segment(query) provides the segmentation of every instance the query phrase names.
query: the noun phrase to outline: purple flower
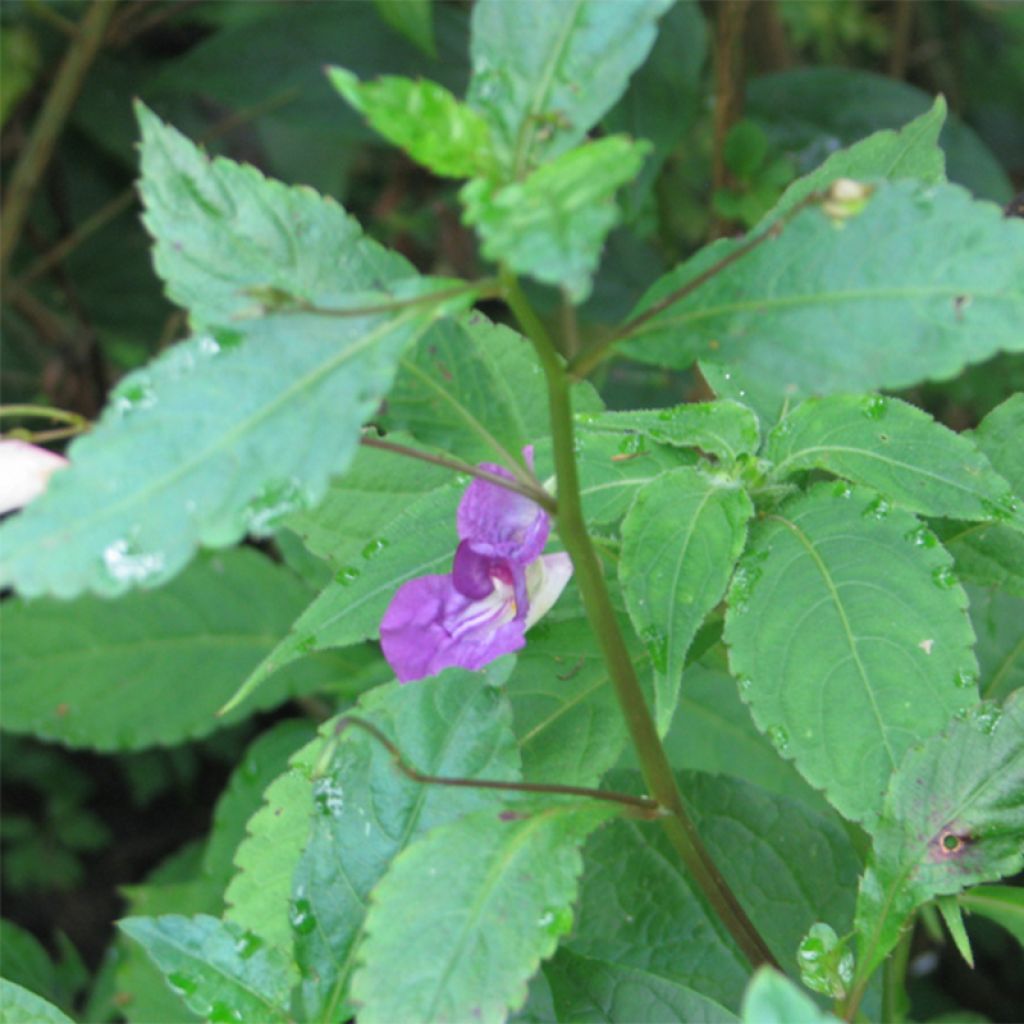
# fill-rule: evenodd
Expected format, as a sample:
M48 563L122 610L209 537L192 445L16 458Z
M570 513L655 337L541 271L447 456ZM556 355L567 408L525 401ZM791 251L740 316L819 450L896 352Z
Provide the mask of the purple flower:
M541 554L551 529L548 514L532 500L481 478L472 482L461 500L457 514L458 543L451 574L422 576L404 583L394 596L382 620L380 633L383 652L401 683L428 677L452 666L476 671L500 656L524 647L526 630L550 609L571 576L572 565L567 553ZM480 467L511 480L514 476L499 465L484 463ZM527 446L523 455L532 468L533 449Z

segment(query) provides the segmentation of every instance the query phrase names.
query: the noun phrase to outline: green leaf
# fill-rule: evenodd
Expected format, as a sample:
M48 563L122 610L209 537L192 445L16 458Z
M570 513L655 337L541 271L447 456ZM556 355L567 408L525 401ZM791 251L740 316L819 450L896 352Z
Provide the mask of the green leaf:
M359 1006L358 1019L365 1024L386 1024L399 1020L500 1022L527 997L527 981L573 924L572 906L582 865L579 847L587 835L617 811L611 804L594 801L571 801L501 813L498 806L468 814L434 829L397 860L375 890L367 919L361 966L353 979L353 998Z
M859 891L856 921L858 936L858 978L867 978L895 945L913 910L937 895L955 894L970 885L1016 874L1024 865L1024 701L1019 693L1012 695L1003 708L986 702L957 717L947 729L908 753L891 780L875 835L874 848Z
M935 903L944 921L958 951L972 971L975 966L973 953L966 929L960 904L953 896L946 895L937 897Z
M845 67L818 67L797 69L751 78L746 84L745 115L763 126L772 142L794 156L803 171L811 171L831 145L853 145L879 129L900 130L911 120L934 110L935 96L930 92L876 72ZM964 186L979 197L1004 203L1011 197L1010 183L996 156L955 113L947 117L940 139L945 154L949 180Z
M199 544L225 547L248 532L265 533L290 509L317 502L330 474L344 470L355 452L359 427L389 389L401 349L426 326L437 309L414 305L392 314L340 317L304 313L289 297L333 308L351 306L356 294L390 298L380 291L402 277L405 298L436 286L416 279L406 264L360 236L358 228L337 205L310 192L267 181L256 170L221 160L211 163L192 144L140 107L143 130L143 188L147 225L156 237L155 262L172 298L190 307L193 325L204 332L121 381L99 426L70 446L71 466L53 479L47 493L2 528L5 556L0 576L27 596L49 593L67 598L87 589L106 595L164 581L181 569ZM283 298L279 311L253 317L252 289ZM331 437L333 443L312 445L307 440L313 429Z
M786 503L753 528L748 553L741 562L730 589L725 635L730 651L730 665L757 724L812 785L825 790L831 803L846 817L870 824L879 813L887 781L908 747L940 730L952 714L977 700L977 668L971 648L974 638L966 612L967 598L952 572L950 557L911 514L890 507L874 493L841 483L818 484L807 494Z
M375 5L382 18L426 54L436 58L437 55L434 34L433 13L431 0L374 0Z
M334 655L311 660L281 676L261 693L255 705L218 719L214 713L273 645L308 600L308 591L291 573L249 548L206 555L163 589L132 595L116 603L86 596L70 604L48 600L4 602L1 614L4 634L2 711L6 730L102 750L134 750L201 737L261 709L275 706L290 696L329 684L343 664Z
M254 669L232 698L229 707L236 706L280 669L312 652L351 645L378 635L380 622L398 587L410 578L449 571L458 541L455 523L457 506L462 494L461 488L448 487L429 492L406 508L375 538L365 544L362 554L337 570L334 579L296 620L287 634Z
M576 304L588 297L606 236L621 216L614 199L615 191L638 174L650 144L620 136L609 136L572 150L533 171L525 180L503 184L479 177L460 189L465 224L478 228L483 256L495 262L505 264L513 271L565 289Z
M982 589L969 585L966 588L970 601L971 620L977 637L976 651L980 670L980 688L982 697L1003 700L1012 692L1024 686L1024 630L1021 625L1024 621L1024 599L995 589Z
M346 731L327 772L314 783L314 813L310 837L295 871L290 913L297 961L303 973L302 996L306 1019L334 1019L346 1002L349 984L358 959L370 962L371 954L363 946L363 929L369 896L394 860L423 834L487 806L499 811L493 791L423 785L396 771L390 753L360 729ZM424 686L381 686L365 695L355 712L384 731L400 750L405 760L420 772L442 776L516 781L521 773L507 703L500 692L479 673L450 670ZM390 1020L425 1019L419 1012L395 1013ZM431 885L442 901L452 895L446 885ZM420 947L426 959L437 950L436 942ZM452 870L462 870L464 864L452 862Z
M264 732L248 746L218 799L203 856L202 872L218 892L225 890L234 872L233 859L240 845L246 838L247 824L261 806L265 789L288 768L287 762L300 746L307 745L315 734L314 726L305 719L289 719L278 723Z
M2 952L2 967L5 980L22 986L36 995L53 1000L57 998L58 974L49 955L34 935L10 921L3 919L0 923L0 948Z
M736 481L702 472L696 468L681 468L661 475L640 489L623 523L619 576L632 623L649 653L654 670L655 716L659 732L664 736L675 712L686 654L701 622L723 597L735 563L743 550L753 506Z
M282 951L266 945L254 935L232 924L204 915L192 917L167 915L154 918L128 917L118 923L121 930L141 945L165 975L168 983L196 1013L213 1020L256 1020L268 1022L287 1022L289 994L294 980L294 967Z
M743 997L742 1024L826 1024L838 1021L836 1017L821 1010L809 996L788 978L771 968L763 967L756 972Z
M810 928L817 922L827 922L838 935L849 934L854 914L854 887L862 866L851 837L834 812L765 791L757 785L734 778L698 773L681 777L684 795L714 862L719 865L729 885L780 962L791 969L796 965L798 948Z
M768 436L763 455L775 464L770 476L780 481L800 470L819 469L874 488L884 496L919 514L969 520L1017 520L1024 529L1024 515L1006 482L967 436L956 434L907 402L876 395L845 395L804 401L778 423Z
M993 204L974 201L963 189L948 185L925 187L911 181L879 183L862 211L838 225L818 206L801 211L770 244L762 245L634 329L626 349L629 356L682 370L698 359L742 375L743 387L781 402L782 397L904 387L926 379L944 379L1000 350L1019 351L1024 345L1018 326L1024 314L1024 222L1004 217ZM654 306L743 244L743 240L722 240L708 247L658 281L638 305L637 315ZM956 251L956 259L921 259L920 253Z
M428 80L387 76L362 84L356 76L343 68L328 68L328 75L333 85L354 108L363 114L378 132L437 175L460 178L492 174L494 167L488 123L477 111L461 102L443 86Z
M535 165L565 153L583 141L588 131L621 96L632 73L642 64L656 38L655 20L670 6L671 0L578 0L530 5L528 17L523 8L498 0L484 0L473 7L471 41L472 75L467 101L489 121L494 139L508 177L520 179Z
M4 978L0 978L0 1023L5 1024L24 1024L30 1020L34 1024L73 1024L72 1020L55 1006L27 989Z
M727 1024L739 1019L720 1004L677 982L631 967L583 957L563 949L543 968L551 987L559 1020L583 1024L633 1024L643 1021L675 1020L695 1024Z
M584 420L592 414L581 414L575 436L575 449L585 521L593 526L607 526L620 520L629 508L639 488L663 472L697 462L694 454L655 444L647 444L644 436L616 430L591 429ZM537 445L536 456L537 471L542 479L555 474L550 440L546 439Z
M849 147L832 154L817 168L790 185L767 217L772 221L797 205L813 192L824 189L838 178L899 180L907 178L933 185L945 181L945 156L938 144L939 135L946 120L947 106L944 96L936 97L931 108L898 130L877 131Z
M977 913L999 924L1012 934L1024 948L1024 890L1008 885L980 885L971 888L959 895L958 899L961 905L970 913Z
M518 457L522 447L547 432L547 394L544 376L526 340L506 327L492 324L475 312L462 319L445 321L434 326L403 358L381 422L388 430L405 429L421 442L469 461L498 461L507 464ZM596 412L603 406L592 386L584 382L573 389L574 408Z
M293 874L308 836L313 809L312 773L334 724L332 720L322 727L319 735L290 757L288 768L265 789L261 806L248 821L245 836L236 849L234 860L237 872L224 893L227 919L253 932L270 945L288 949L291 943L290 905Z
M961 524L940 524L938 533L956 559L957 569L964 577L982 585L997 586L1018 597L1024 597L1024 537L1005 524L965 526ZM974 440L999 473L1009 481L1019 499L1024 497L1024 454L1018 439L1024 434L1024 395L1017 393L989 413L973 434Z
M706 905L660 826L621 820L608 825L589 840L584 853L585 868L575 931L563 946L575 954L629 968L682 985L735 1012L750 966L714 913ZM615 789L623 790L622 774L613 775Z
M608 669L596 646L589 622L581 615L561 621L541 621L529 632L527 646L517 654L517 662L507 684L525 776L528 781L594 787L618 759L626 738L625 726ZM642 669L643 654L634 642L632 647L638 669Z
M659 444L700 449L730 463L743 454L755 454L760 444L758 420L753 410L736 401L724 400L715 402L684 404L664 409L582 414L576 418L590 430L596 432L607 430L635 432Z
M313 509L297 511L287 518L287 526L296 532L309 550L330 564L335 571L361 561L362 554L405 509L424 495L450 483L453 477L451 470L413 458L407 458L389 451L363 446L358 451L349 470L342 476L333 479L323 500ZM395 432L387 440L416 449L422 447L407 436ZM280 532L274 540L280 544Z

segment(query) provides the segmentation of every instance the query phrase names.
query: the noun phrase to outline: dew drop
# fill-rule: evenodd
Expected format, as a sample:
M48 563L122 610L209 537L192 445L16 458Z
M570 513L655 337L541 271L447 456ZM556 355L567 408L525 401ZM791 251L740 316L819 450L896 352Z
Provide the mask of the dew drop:
M1016 498L1012 495L1008 495L996 501L982 499L980 503L983 511L988 518L1003 522L1013 519L1018 510L1018 504Z
M785 728L779 725L775 725L767 728L767 735L780 754L784 755L788 752L789 746L789 736Z
M839 480L833 485L832 490L833 496L843 499L849 499L853 492L849 483L843 480Z
M872 395L865 399L861 407L862 413L868 418L874 420L881 420L887 414L888 403L887 399L879 395Z
M279 480L268 483L246 506L245 515L248 530L258 536L265 536L273 532L282 519L290 513L304 504L302 492L297 480Z
M619 445L619 452L623 454L635 454L645 450L645 438L640 434L629 434L623 438Z
M953 570L948 566L941 566L932 571L932 579L934 584L941 589L950 589L957 585L958 581L957 577Z
M389 542L385 539L381 538L374 538L367 543L363 548L361 553L363 558L368 560L386 548Z
M133 412L151 408L157 403L156 395L147 377L131 376L112 392L110 403L113 409L122 416Z
M938 540L934 533L925 526L921 525L911 530L905 535L905 539L911 542L914 546L929 549L937 546Z
M333 577L335 581L344 586L349 585L359 578L360 574L360 570L354 567L348 566L338 569Z
M261 938L250 931L246 931L235 943L235 952L243 959L247 959L254 955L265 944Z
M157 552L144 552L131 542L125 539L121 539L107 546L103 554L103 563L108 574L117 582L142 583L163 571L165 564L164 554Z
M311 933L318 926L310 903L307 899L299 898L292 903L289 916L292 927L297 934L304 935Z
M652 665L657 672L662 673L667 672L668 648L668 639L665 633L657 627L652 626L642 630L641 639L651 659Z
M861 514L867 518L872 518L880 521L886 519L891 510L891 504L884 498L880 496L870 501Z
M169 983L179 994L187 996L195 993L198 987L197 981L193 978L180 972L171 972L166 976Z
M753 690L753 680L748 677L740 677L737 681L738 688L743 699L748 699Z
M242 1024L244 1017L242 1013L239 1009L233 1007L222 1001L217 1001L212 1004L206 1017L210 1024Z
M954 684L961 689L971 689L977 687L978 679L977 673L972 670L964 669L959 669L954 676Z
M345 796L343 788L329 777L323 777L318 779L313 788L314 805L323 816L339 816L343 810L345 805Z

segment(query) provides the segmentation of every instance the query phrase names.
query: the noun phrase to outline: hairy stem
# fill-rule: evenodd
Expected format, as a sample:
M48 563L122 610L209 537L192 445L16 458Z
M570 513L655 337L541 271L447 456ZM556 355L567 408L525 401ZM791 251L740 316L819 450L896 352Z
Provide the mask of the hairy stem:
M483 479L507 490L526 496L550 512L555 511L555 502L553 498L535 478L524 483L517 479L510 479L480 467L449 456L437 455L368 435L364 435L359 439L362 445L392 452L396 454L426 462ZM510 466L510 471L519 468Z
M601 565L585 525L574 448L574 429L570 394L571 379L542 323L524 296L516 278L506 271L502 275L506 301L534 346L547 379L558 499L556 517L558 532L572 560L576 580L590 624L606 661L650 794L669 814L661 820L668 836L690 874L752 965L778 964L710 858L683 803L673 771L660 740L612 606Z

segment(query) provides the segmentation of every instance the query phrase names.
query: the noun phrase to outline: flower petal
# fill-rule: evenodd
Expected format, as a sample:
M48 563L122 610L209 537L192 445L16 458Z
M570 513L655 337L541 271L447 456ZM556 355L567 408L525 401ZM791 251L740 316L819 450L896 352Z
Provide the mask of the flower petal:
M63 456L21 440L10 439L0 441L0 514L20 508L44 492L53 472L66 466L69 462Z
M453 586L464 596L476 600L486 598L494 589L494 584L491 578L491 570L494 559L475 550L469 541L463 540L459 545L454 556L452 572Z
M565 587L573 572L573 566L569 555L563 552L558 552L541 557L526 568L526 579L529 596L529 606L524 627L528 629L549 611Z
M523 619L517 617L511 586L498 582L490 595L480 601L468 598L456 589L451 575L430 575L407 581L397 591L381 622L381 643L384 654L400 682L408 682L436 674L449 666L472 670L480 669L501 655L520 649L525 644Z
M546 512L531 499L482 479L476 479L469 486L459 505L457 516L457 526L460 539L470 541L477 552L516 561L524 565L534 560L544 548L550 529L550 521ZM484 462L480 467L509 480L515 479L503 466ZM532 446L523 449L527 463L532 466Z

